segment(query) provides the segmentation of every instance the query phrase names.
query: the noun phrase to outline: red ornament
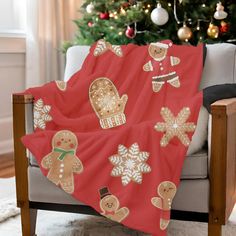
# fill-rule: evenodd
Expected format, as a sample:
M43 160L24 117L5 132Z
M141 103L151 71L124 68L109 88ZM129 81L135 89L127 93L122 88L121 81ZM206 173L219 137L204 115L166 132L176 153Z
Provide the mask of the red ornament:
M133 28L129 26L128 26L125 32L126 37L131 38L131 39L135 37L136 36L136 32L135 32L134 28Z
M88 26L91 27L93 27L94 23L93 25L93 22L88 22Z
M125 9L129 7L130 5L130 3L126 2L125 1L122 5L123 8Z
M221 26L219 27L220 33L227 33L229 30L229 24L223 21L221 21Z
M103 20L108 20L109 18L109 13L107 12L103 13L101 13L99 14L99 18Z

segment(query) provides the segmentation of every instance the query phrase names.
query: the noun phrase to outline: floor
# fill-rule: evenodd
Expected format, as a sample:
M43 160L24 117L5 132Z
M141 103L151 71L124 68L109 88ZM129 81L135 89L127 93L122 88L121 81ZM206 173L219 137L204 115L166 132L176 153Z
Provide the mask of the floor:
M9 154L4 154L0 155L0 178L7 178L11 177L15 175L14 160L13 153L7 153Z

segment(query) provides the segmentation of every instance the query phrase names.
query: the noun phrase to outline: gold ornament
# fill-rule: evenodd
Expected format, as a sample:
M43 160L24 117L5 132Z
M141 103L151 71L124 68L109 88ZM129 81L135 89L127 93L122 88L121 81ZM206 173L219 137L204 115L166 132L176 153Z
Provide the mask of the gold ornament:
M207 33L210 38L218 38L219 32L219 27L211 23L209 25L209 29L208 27Z
M177 33L178 37L181 41L185 41L187 42L192 36L192 32L190 28L185 25L187 24L184 24L183 27L180 28Z

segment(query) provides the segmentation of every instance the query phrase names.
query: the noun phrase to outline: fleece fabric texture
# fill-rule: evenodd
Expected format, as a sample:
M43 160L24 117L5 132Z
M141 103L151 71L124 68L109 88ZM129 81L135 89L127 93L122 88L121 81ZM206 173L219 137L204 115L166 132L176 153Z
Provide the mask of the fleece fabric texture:
M32 152L40 166L42 172L51 181L80 201L91 206L104 216L132 228L149 233L155 236L164 236L169 222L171 205L178 186L183 162L196 125L200 107L202 103L202 91L198 91L203 65L203 45L196 46L174 45L169 41L164 41L144 46L132 45L114 46L102 40L93 45L80 71L73 75L67 83L60 81L51 82L41 87L28 89L25 93L34 95L34 120L35 132L22 138L24 145Z

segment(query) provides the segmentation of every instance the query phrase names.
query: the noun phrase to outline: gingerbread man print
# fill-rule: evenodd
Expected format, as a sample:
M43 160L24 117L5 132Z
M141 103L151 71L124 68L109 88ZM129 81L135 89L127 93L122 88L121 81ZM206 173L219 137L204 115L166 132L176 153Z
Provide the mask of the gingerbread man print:
M151 203L156 207L164 211L170 211L172 202L177 190L176 186L173 182L169 181L164 181L160 183L157 189L158 197L154 197L151 199ZM169 223L169 219L160 218L160 226L161 230L165 230L167 227Z
M60 185L62 189L66 192L70 194L74 192L74 174L80 174L83 170L83 166L81 161L76 155L76 151L78 146L78 142L77 138L74 133L68 130L63 130L58 132L53 136L52 143L52 151L42 159L41 163L42 167L49 170L47 177L48 179L57 185Z
M99 190L101 200L100 201L100 207L102 211L101 214L110 219L114 221L119 222L123 221L129 214L129 209L126 207L121 207L120 209L120 204L118 198L110 193L107 187L104 187Z
M159 42L155 43L151 43L149 46L148 50L149 54L152 58L153 59L149 61L143 66L143 70L146 72L152 71L156 74L152 77L152 88L154 92L159 92L164 84L167 82L167 83L176 88L180 87L180 82L179 77L173 67L179 64L181 60L177 57L171 56L167 56L168 48L172 46L171 42L167 43L167 44L163 42Z

